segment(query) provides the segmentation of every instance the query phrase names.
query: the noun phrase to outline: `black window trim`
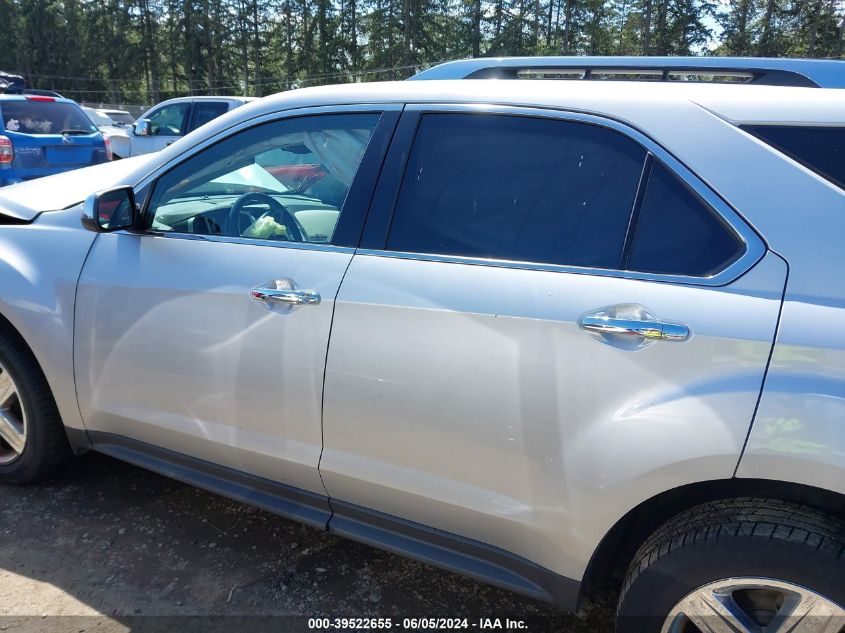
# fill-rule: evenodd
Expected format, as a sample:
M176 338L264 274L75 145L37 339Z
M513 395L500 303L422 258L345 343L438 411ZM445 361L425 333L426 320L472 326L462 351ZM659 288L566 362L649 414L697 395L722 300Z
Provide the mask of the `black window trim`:
M356 254L428 261L592 275L702 286L723 286L735 281L753 267L763 256L767 249L763 240L742 218L737 212L707 186L688 168L664 148L642 132L620 121L587 113L547 108L513 106L493 104L440 104L421 103L406 105L401 117L385 162L385 168L374 194L362 241ZM503 114L507 115L548 118L593 124L619 132L636 142L648 152L646 162L659 160L728 228L735 234L743 248L742 253L712 275L705 277L583 267L577 266L423 253L391 251L386 249L389 227L413 141L421 116L428 113ZM639 194L632 210L632 215L641 202ZM626 249L629 241L633 233L626 236Z

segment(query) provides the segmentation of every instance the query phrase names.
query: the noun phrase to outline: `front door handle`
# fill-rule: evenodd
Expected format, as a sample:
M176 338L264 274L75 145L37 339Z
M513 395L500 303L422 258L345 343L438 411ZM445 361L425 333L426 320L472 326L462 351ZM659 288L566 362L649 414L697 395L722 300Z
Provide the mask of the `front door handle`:
M250 298L263 303L268 307L272 304L279 304L291 306L298 305L310 305L319 304L321 300L320 294L312 290L305 290L297 289L293 281L289 279L274 280L253 288L249 292Z
M601 334L615 334L641 337L650 340L683 341L689 338L690 332L688 326L681 324L654 321L614 318L599 316L584 316L581 321L581 326L584 330Z

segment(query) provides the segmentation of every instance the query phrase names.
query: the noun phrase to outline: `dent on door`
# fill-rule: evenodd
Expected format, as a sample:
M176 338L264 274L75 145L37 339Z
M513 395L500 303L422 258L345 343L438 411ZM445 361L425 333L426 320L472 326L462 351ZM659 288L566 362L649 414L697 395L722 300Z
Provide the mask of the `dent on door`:
M618 278L363 255L354 256L337 299L325 381L323 454L319 471L331 496L503 548L570 578L580 578L600 538L628 510L661 491L695 481L732 476L745 441L773 339L786 273L784 262L768 253L747 275L725 287L697 287ZM631 330L632 320L651 330L633 333L604 330L604 326Z

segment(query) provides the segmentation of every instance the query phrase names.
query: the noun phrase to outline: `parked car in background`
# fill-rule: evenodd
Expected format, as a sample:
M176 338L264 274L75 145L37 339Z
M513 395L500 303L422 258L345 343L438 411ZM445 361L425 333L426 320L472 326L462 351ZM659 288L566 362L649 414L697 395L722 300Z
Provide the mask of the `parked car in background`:
M186 97L167 100L157 105L144 114L134 123L130 155L135 156L160 151L188 133L223 114L255 99L250 97L222 96Z
M15 88L22 89L27 87L27 83L23 77L19 75L2 71L0 71L0 91L10 88Z
M111 160L110 143L74 101L57 96L44 95L42 91L33 91L17 88L13 94L0 94L0 187Z
M118 159L125 158L130 155L131 142L131 138L125 126L118 126L114 120L103 110L82 106L82 109L85 113L97 127L106 139L110 142L113 158Z
M426 70L413 81L351 84L290 91L248 104L155 153L0 191L0 366L0 481L23 484L52 474L71 452L99 451L329 531L574 609L612 588L619 593L619 633L839 633L845 618L845 286L839 277L845 265L845 62L783 59L585 58L469 59ZM618 80L635 71L656 81Z
M135 119L130 112L123 110L101 108L97 108L97 111L109 117L117 127L129 127L133 125L135 121Z

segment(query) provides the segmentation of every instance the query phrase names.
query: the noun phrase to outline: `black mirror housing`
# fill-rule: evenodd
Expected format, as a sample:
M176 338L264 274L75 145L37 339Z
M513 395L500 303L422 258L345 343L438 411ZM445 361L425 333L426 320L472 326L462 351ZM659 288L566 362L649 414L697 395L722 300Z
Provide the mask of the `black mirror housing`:
M137 208L133 189L127 186L107 190L96 193L88 197L83 204L82 223L85 228L97 232L110 232L123 229L129 229L134 228L137 216Z

